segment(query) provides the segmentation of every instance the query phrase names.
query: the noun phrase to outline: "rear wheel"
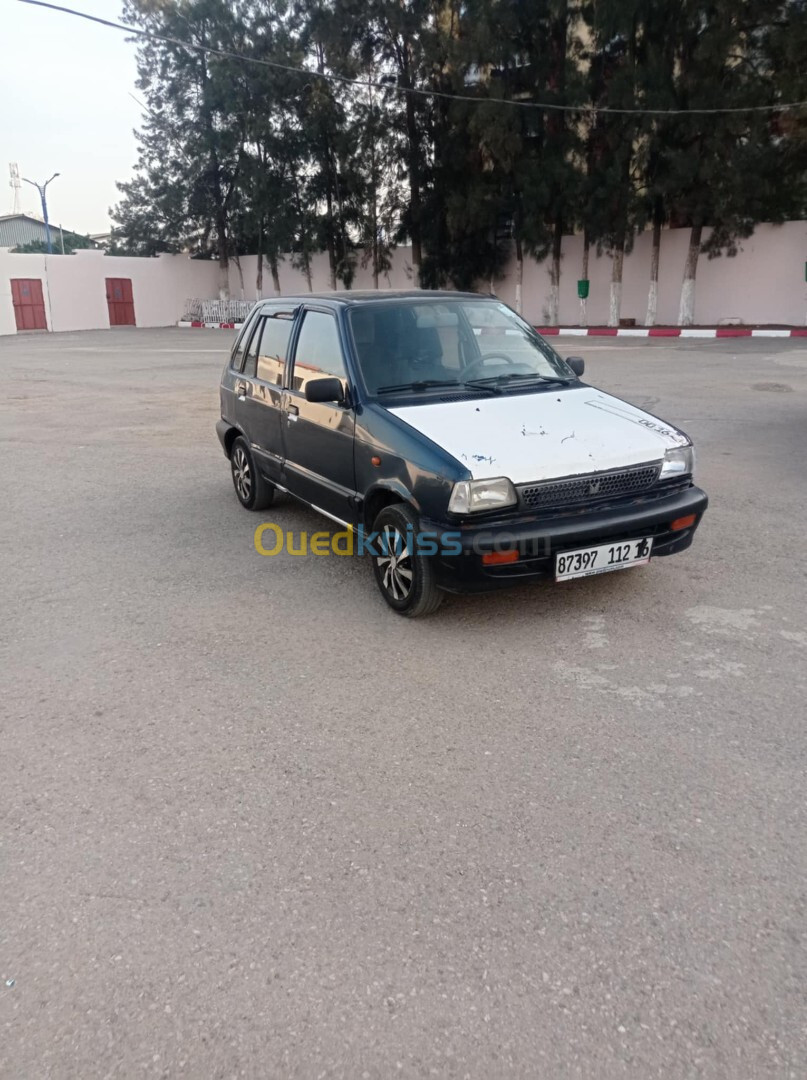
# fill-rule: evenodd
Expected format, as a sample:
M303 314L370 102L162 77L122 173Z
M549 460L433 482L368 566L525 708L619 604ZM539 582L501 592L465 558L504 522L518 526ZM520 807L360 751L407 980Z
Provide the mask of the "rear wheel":
M274 489L259 473L255 466L253 458L246 440L240 435L235 440L232 446L230 456L232 477L236 495L243 507L252 511L258 511L270 506L274 497Z
M373 559L373 568L378 586L388 605L400 614L413 618L431 614L441 605L444 594L437 588L432 557L418 554L416 540L419 529L418 517L408 505L402 503L388 506L382 509L374 522L373 531L379 534Z

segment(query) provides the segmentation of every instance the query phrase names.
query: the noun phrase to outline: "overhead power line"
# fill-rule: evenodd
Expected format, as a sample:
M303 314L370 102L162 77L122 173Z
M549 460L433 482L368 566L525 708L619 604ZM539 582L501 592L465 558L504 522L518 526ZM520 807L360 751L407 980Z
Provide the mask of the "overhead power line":
M241 54L181 39L109 20L70 8L41 0L19 0L19 2L69 15L149 40L161 42L189 50L281 71L364 89L370 87L384 91L426 98L469 102L477 105L493 103L520 108L563 112L623 115L674 116L719 115L778 112L807 107L807 101L751 106L678 109L658 109L642 107L627 108L591 105L573 105L544 102L521 101L499 97L468 95L389 84L367 79L355 79Z

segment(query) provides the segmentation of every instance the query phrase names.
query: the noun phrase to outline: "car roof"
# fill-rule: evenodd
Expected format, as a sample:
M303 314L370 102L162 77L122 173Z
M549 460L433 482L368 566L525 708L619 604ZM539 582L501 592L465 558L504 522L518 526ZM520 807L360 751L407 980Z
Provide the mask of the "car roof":
M446 290L414 290L389 290L345 291L292 294L280 297L265 298L259 303L269 303L278 301L302 303L321 301L347 306L355 306L390 301L415 300L420 302L429 301L472 300L476 301L497 300L494 295Z

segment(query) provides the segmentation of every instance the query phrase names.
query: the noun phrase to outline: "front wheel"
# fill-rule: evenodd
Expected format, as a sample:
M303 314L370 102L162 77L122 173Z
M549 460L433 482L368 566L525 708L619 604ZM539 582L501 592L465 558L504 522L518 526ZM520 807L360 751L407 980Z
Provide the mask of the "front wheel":
M373 557L373 568L378 586L387 604L398 613L412 618L431 614L441 605L444 595L437 587L431 557L418 554L417 539L419 528L418 517L408 505L402 503L388 506L381 510L374 522L373 531L377 533L376 552Z

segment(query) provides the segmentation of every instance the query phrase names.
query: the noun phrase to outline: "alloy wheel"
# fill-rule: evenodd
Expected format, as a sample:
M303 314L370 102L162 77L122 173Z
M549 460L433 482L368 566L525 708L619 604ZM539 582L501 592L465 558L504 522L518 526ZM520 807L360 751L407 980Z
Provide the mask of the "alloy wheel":
M248 503L252 492L252 479L248 457L242 447L238 446L233 453L232 464L233 477L237 493L242 502Z
M403 534L392 525L384 525L379 543L380 553L376 558L381 577L382 586L396 602L406 600L412 589L414 581L414 571L412 557Z

